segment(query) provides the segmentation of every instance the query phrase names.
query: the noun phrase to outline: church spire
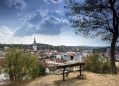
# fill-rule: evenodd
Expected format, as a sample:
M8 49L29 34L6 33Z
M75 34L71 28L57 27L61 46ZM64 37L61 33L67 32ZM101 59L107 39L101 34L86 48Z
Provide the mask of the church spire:
M34 36L34 44L36 44L36 40Z
M34 36L34 40L33 47L34 51L37 51L37 46L35 37Z

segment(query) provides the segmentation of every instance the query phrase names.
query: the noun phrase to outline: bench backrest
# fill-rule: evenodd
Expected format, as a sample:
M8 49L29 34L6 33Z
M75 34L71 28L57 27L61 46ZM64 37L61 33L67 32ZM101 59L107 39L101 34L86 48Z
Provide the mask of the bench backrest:
M77 62L79 63L69 64L58 66L57 65L57 69L69 67L77 66L81 65L85 65L85 63L81 62Z

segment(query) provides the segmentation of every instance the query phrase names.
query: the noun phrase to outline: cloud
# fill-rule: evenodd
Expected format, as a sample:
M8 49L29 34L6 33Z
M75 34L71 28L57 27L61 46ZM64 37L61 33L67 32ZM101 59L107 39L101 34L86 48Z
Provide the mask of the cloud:
M65 27L63 26L68 26L69 21L68 20L64 18L63 11L60 11L58 10L54 12L51 12L47 10L38 10L32 18L30 15L27 15L25 19L19 19L19 21L24 22L26 22L26 24L22 26L22 27L17 30L16 29L15 36L21 36L19 37L25 36L29 36L34 34L38 34L51 35L59 35L61 32L61 28Z
M43 0L44 2L48 4L53 3L59 3L63 1L61 0Z
M61 18L63 17L63 12L58 10L56 11L52 11L54 12L49 11L48 14L48 15L52 15L56 17Z
M56 17L57 18L66 18L64 14L63 15L63 11L58 10L56 11L50 12L52 11L44 10L37 10L34 16L32 18L31 15L27 15L25 19L18 19L22 22L26 21L30 22L30 23L35 25L40 24L41 21L42 23L43 18L49 17L49 15L52 15Z
M3 40L8 38L6 37L8 37L14 34L10 31L10 29L5 26L1 26L3 27L0 27L0 39L4 39Z
M62 0L51 0L52 3L58 3L62 2Z
M42 0L46 3L49 4L51 3L47 0Z
M30 23L25 24L22 28L18 29L15 33L15 36L21 36L19 37L25 36L29 36L34 34L38 34L51 35L59 35L61 32L61 28L63 28L63 27L68 25L68 21L67 23L66 20L62 18L60 19L55 17L51 15L50 16L45 18L45 20L44 18L42 23L35 23L31 24L33 23L29 24Z
M68 24L70 22L66 19L61 18L62 22Z
M57 35L61 33L60 29L64 26L68 24L64 23L63 23L61 19L55 18L55 17L51 15L52 16L50 16L43 20L45 21L40 25L40 28L42 28L40 31L41 34L50 35Z
M31 24L35 24L35 25L40 23L42 20L42 18L41 11L37 11L35 15L35 16L28 20Z
M37 10L35 16L34 17L37 15L41 15L43 17L47 16L49 12L48 10Z
M20 16L24 14L17 13L18 16Z
M25 0L6 0L6 3L9 7L14 6L15 6L16 9L18 9L22 10L27 6L25 2L23 1Z
M40 34L51 35L59 35L61 32L61 28L65 27L63 26L68 26L68 23L63 21L65 21L65 20L54 17L56 16L51 15L50 16L44 19L42 24L40 26L41 29L39 30Z
M67 26L69 25L65 22L63 22L63 19L59 19L51 15L49 17L45 18L43 22L40 26L41 30L40 28L40 34L51 35L59 35L61 32L61 28L65 27L63 26Z
M27 15L26 17L27 19L31 18L31 15Z
M25 19L19 19L20 22L25 22L27 20Z
M25 15L25 19L19 19L20 22L25 22L31 20L31 15L27 15L26 17Z
M37 30L33 28L36 28L34 27L30 24L25 24L24 26L20 28L15 32L15 36L19 36L20 37L33 35L33 33L37 33L35 31Z
M47 15L46 16L52 15L58 18L70 19L67 17L69 16L64 15L67 13L64 11L57 10L55 11L50 12L52 11L48 11Z

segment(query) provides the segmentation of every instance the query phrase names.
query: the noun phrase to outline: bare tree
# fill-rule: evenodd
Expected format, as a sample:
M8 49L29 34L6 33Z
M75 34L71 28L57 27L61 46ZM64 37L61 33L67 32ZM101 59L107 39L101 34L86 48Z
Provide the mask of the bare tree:
M75 28L75 33L80 35L84 34L82 35L87 38L88 37L94 38L98 36L100 36L103 41L106 41L111 42L111 49L110 53L111 61L112 72L113 74L117 74L115 63L115 45L117 41L118 43L118 37L119 33L118 28L119 30L119 0L83 0L85 1L79 0L65 0L65 4L67 5L63 7L67 9L67 11L66 15L70 17L70 18L69 22L71 23L71 27Z

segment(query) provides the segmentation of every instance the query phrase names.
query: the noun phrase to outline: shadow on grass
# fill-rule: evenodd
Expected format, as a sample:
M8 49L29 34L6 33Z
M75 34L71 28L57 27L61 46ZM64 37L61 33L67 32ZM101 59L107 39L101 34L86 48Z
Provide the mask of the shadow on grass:
M55 86L59 86L62 85L60 86L64 85L73 86L75 82L75 86L81 85L81 84L85 83L85 80L87 80L86 75L81 75L83 76L78 75L77 77L67 78L65 78L64 82L63 80L59 80L53 81L53 82Z

